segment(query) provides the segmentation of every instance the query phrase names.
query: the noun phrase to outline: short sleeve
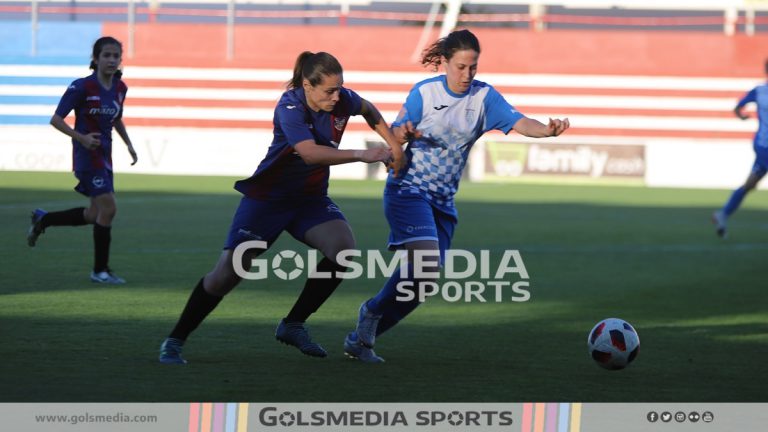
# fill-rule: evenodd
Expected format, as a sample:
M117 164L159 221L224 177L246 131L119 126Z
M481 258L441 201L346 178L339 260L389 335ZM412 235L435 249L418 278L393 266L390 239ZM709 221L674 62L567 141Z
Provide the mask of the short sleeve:
M85 93L84 87L81 80L77 80L71 83L60 100L55 112L60 117L64 118L74 109L84 103Z
M509 133L517 122L525 116L516 110L513 106L508 103L501 94L490 86L489 91L484 100L484 105L486 113L485 124L483 130L485 132L492 130L501 130L505 135Z
M306 111L304 106L300 104L280 103L276 109L277 124L283 132L289 145L292 147L298 143L303 141L315 139L308 126L306 119L310 117Z
M737 107L742 107L747 104L751 102L756 102L757 100L757 88L755 88L750 91L738 102Z
M423 99L418 87L414 87L407 96L406 101L402 107L396 120L392 123L392 127L398 127L410 121L415 127L421 121L423 109Z
M354 116L362 114L362 98L355 92L351 90L346 88L342 88L343 96L346 102L347 106L349 110L349 115Z

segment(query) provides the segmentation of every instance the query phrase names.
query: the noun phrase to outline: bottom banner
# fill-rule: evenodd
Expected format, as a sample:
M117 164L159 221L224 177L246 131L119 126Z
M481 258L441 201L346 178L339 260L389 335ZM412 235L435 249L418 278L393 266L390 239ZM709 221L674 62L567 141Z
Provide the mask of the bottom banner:
M208 432L305 431L501 431L528 432L679 431L726 431L755 432L768 430L768 403L522 403L319 403L202 403L88 403L84 404L62 403L0 403L0 420L3 430L33 432L65 431Z

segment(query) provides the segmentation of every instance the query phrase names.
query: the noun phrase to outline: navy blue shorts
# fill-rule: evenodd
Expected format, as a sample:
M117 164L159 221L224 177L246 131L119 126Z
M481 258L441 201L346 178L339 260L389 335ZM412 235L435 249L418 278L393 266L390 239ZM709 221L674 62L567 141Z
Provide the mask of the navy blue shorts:
M384 196L385 215L390 226L390 232L388 246L390 250L403 249L406 243L422 240L430 240L437 241L440 249L441 260L445 260L445 251L449 249L457 221L456 217L443 212L433 207L427 200L417 193L411 193L404 191L394 191L386 190Z
M760 180L764 177L768 171L768 152L764 152L756 152L756 158L752 168L751 173L756 175Z
M306 232L314 226L333 220L346 220L342 212L328 196L322 197L308 197L300 201L296 200L275 201L261 200L243 197L235 213L224 248L228 250L233 249L245 241L256 240L266 241L270 247L283 231L287 231L296 239L303 242Z
M113 177L113 171L106 169L99 169L101 170L81 171L75 171L75 176L79 181L74 190L88 197L94 197L105 194L114 192Z

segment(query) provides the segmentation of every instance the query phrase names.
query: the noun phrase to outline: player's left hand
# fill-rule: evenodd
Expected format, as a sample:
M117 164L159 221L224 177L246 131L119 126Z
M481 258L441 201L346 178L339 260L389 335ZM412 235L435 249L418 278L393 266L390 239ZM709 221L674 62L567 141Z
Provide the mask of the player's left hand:
M131 166L135 165L137 163L138 159L137 153L131 144L129 144L127 145L132 161Z
M547 127L550 136L558 136L570 127L569 118L561 119L555 119L549 118L549 121Z
M393 174L396 178L404 167L405 168L406 161L402 148L390 148L392 155L390 159L387 164L387 168L393 170Z

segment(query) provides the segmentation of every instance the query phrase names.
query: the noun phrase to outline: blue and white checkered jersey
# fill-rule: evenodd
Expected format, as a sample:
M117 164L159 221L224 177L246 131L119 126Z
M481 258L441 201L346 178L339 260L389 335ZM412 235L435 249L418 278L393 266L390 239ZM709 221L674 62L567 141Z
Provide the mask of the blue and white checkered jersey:
M743 97L738 103L737 107L742 107L751 102L756 102L759 126L754 138L754 150L758 153L768 153L768 84L764 84L754 88Z
M475 79L466 93L457 95L448 88L445 74L416 83L410 92L393 126L400 126L409 121L422 133L422 137L409 143L405 151L408 162L407 169L397 177L390 175L387 181L387 187L420 194L434 206L449 214L456 214L453 198L458 189L460 179L470 150L475 142L487 131L499 130L507 134L523 116L512 106L490 85Z

